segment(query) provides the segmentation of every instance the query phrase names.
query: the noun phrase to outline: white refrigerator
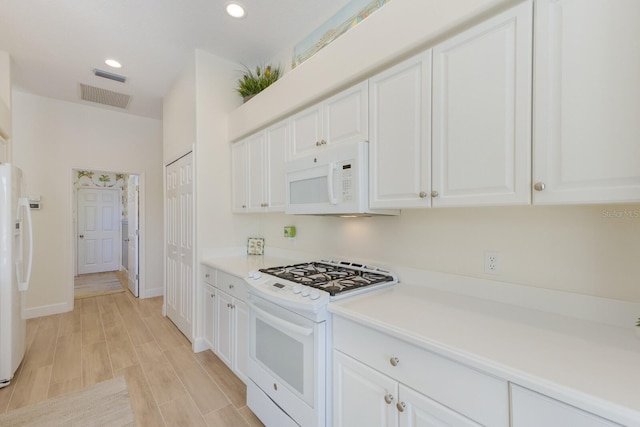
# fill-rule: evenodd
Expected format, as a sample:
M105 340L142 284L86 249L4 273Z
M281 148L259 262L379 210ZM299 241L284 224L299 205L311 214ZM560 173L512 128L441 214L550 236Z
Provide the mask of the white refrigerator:
M26 197L22 171L18 168L6 163L0 165L0 388L8 385L24 356L26 340L26 322L22 315L23 295L29 285L33 255L33 243L30 208Z

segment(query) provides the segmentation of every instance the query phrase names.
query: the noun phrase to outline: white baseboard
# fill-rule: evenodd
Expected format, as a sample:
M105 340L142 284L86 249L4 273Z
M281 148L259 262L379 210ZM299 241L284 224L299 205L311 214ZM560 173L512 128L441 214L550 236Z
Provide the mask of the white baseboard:
M195 353L202 352L200 351L208 350L209 348L208 344L206 343L202 337L199 337L195 338L192 344L192 348Z
M161 296L165 295L164 294L164 289L162 288L152 288L154 289L149 289L145 290L144 295L139 296L144 299L145 298L151 298Z
M67 312L72 310L73 306L65 302L65 303L52 304L36 307L28 308L24 308L22 314L23 314L23 318L28 319L46 316L56 314Z

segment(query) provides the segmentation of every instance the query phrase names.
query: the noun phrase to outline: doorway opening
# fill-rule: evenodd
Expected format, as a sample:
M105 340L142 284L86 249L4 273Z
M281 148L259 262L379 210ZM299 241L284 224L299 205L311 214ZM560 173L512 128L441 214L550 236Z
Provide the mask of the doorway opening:
M72 174L73 214L74 284L73 290L75 299L120 292L128 290L137 298L140 293L140 238L142 226L140 211L140 204L142 188L139 174L83 169L73 169Z

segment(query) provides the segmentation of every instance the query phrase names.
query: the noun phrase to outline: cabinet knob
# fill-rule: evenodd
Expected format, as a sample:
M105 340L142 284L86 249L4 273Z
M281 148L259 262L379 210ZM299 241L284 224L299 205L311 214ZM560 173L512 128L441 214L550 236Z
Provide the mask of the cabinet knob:
M227 308L231 308L231 304L229 303L227 303Z
M425 198L427 197L427 193L423 191L419 193L419 197L421 198Z
M400 362L398 357L391 357L390 360L390 364L395 367L396 366L400 363L398 362Z
M386 395L385 395L384 399L387 404L391 404L392 403L394 399L393 395L389 394L388 394Z
M210 294L210 296L212 299L216 296L214 294Z
M546 187L546 185L542 182L538 182L534 184L534 189L537 191L543 191Z
M210 274L208 272L206 275L205 273L205 278L210 278Z
M326 145L327 143L327 141L323 139L323 140L320 141L320 145Z
M320 141L316 141L315 145L318 147L322 144L321 143Z
M243 209L246 208L246 205L243 204L242 207Z
M438 191L434 190L431 193L431 197L435 198L439 196L439 195Z
M229 284L231 285L228 285L229 290L230 289L234 289L234 285L233 284Z
M396 405L398 411L402 413L405 409L406 408L406 404L403 402L398 402Z

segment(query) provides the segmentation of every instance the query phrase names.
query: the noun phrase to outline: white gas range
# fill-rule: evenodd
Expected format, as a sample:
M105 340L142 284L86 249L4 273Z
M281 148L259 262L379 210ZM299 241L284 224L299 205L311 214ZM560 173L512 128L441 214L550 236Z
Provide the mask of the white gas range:
M322 261L268 268L249 272L247 278L249 298L249 346L247 400L248 405L267 427L323 427L331 425L328 414L330 400L328 396L330 389L329 353L331 348L331 319L326 307L330 301L380 289L398 283L397 276L389 271L356 263L341 261Z

